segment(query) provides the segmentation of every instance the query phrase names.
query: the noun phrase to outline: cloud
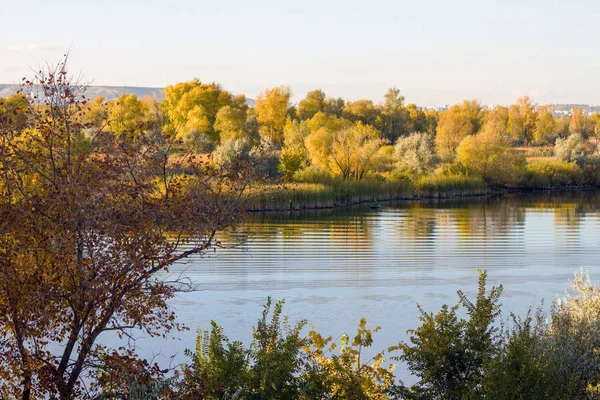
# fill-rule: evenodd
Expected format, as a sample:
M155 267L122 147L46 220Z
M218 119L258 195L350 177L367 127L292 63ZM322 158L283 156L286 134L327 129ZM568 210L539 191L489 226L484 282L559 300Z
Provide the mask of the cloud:
M0 43L0 52L21 52L44 51L61 51L65 49L60 46L55 45L39 44L13 44L1 45Z

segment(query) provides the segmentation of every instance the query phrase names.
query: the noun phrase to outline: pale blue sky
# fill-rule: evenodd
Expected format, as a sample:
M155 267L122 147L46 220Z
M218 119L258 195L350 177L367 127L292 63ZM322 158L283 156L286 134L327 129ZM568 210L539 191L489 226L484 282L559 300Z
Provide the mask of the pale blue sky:
M161 86L198 77L201 81L217 81L230 91L253 97L264 88L284 84L291 85L296 100L313 88L323 88L328 95L350 99L367 98L380 101L387 88L393 86L400 88L409 101L422 105L441 105L475 97L487 104L507 104L526 93L539 103L556 102L600 103L600 3L596 0L507 0L501 1L477 0L395 0L278 0L188 0L102 1L0 0L0 83L13 83L41 62L57 60L66 48L72 47L71 69L100 85Z

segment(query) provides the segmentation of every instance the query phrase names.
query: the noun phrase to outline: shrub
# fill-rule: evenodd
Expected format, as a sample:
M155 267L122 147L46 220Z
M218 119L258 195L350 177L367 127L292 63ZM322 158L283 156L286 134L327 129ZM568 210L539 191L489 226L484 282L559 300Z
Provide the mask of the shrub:
M324 338L314 331L310 331L307 338L300 335L307 322L301 321L291 326L287 318L282 316L283 301L278 301L273 308L270 297L253 333L253 341L247 350L240 342L230 342L223 334L223 330L213 322L211 332L199 331L196 353L186 352L192 359L192 364L184 367L183 378L177 386L178 391L174 397L180 399L279 399L302 400L325 399L386 399L388 390L392 387L394 365L385 366L384 351L365 361L361 357L362 350L373 345L373 334L380 328L368 329L366 319L361 320L357 333L351 341L349 335L342 335L338 354L333 354L338 345L332 342L332 337Z
M223 334L223 329L212 320L210 333L199 328L195 354L186 349L186 353L192 360L192 365L184 368L184 381L179 396L183 398L193 398L216 399L232 398L239 394L245 389L248 376L248 353L241 342L229 342L228 338Z
M215 143L211 140L207 134L199 132L196 130L192 129L183 134L182 139L184 148L195 152L204 154L209 153L215 150Z
M540 160L529 163L527 166L525 175L523 179L522 186L535 188L559 186L572 185L576 185L580 184L584 181L581 170L574 162L570 162L557 160Z
M373 334L379 331L379 326L372 329L366 328L367 320L362 318L357 333L351 341L347 334L342 335L341 340L339 354L332 354L337 347L331 336L324 338L314 330L309 333L310 347L306 348L308 359L308 367L305 373L306 383L306 394L310 399L319 398L352 399L374 399L385 398L394 381L393 373L395 365L384 366L385 362L385 351L380 352L365 362L361 358L364 349L373 346ZM328 352L331 356L327 356Z
M502 286L492 288L486 297L486 272L480 270L477 298L473 304L462 291L458 291L459 303L452 307L444 305L438 314L427 313L419 306L422 325L415 330L410 330L410 343L402 342L399 347L403 354L396 358L406 362L410 371L421 380L405 391L406 397L425 398L454 399L479 398L483 397L484 366L494 355L497 350L499 335L498 328L494 327L494 322L500 313L499 299L503 290ZM457 312L460 306L465 307L468 319L458 317Z
M231 164L249 159L251 147L250 142L246 139L231 139L225 141L218 146L215 151L215 161L222 165Z
M491 399L537 399L541 400L555 398L559 392L556 383L554 371L546 338L548 327L543 313L539 311L534 315L530 311L524 320L512 315L514 327L505 333L502 345L497 356L486 364L487 374L484 384L485 391Z
M434 145L434 139L432 134L416 132L407 137L399 138L396 143L394 150L394 156L397 161L398 166L402 169L408 169L419 175L421 175L433 168L437 160Z
M289 324L288 318L281 315L284 301L279 301L274 305L270 322L268 318L271 308L271 299L269 298L256 328L253 333L253 341L249 350L252 366L249 372L248 386L249 386L247 399L288 399L297 398L300 387L299 374L302 368L304 356L301 352L302 347L306 345L306 340L300 336L301 331L306 324L304 320L300 321L293 328Z
M554 378L562 389L563 394L562 398L585 398L588 391L596 392L594 398L599 398L598 385L600 381L600 361L598 354L600 347L600 291L597 286L593 285L589 277L580 272L576 274L570 285L575 294L566 293L564 297L556 302L555 306L551 313L551 322L548 332L548 339L553 356L555 374Z
M561 161L583 163L585 162L590 154L586 151L584 138L579 134L573 134L565 138L558 138L555 143L555 155L557 159Z
M281 174L288 180L292 180L297 172L301 170L306 160L306 153L303 149L294 147L284 147L282 150L278 168Z

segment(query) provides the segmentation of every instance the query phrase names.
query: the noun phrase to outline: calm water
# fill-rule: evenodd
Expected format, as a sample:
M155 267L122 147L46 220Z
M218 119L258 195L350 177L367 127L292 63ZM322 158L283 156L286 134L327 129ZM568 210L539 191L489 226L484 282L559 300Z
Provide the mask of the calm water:
M509 310L522 314L545 299L546 307L568 287L568 280L581 268L600 280L600 193L585 192L494 197L461 201L384 203L380 210L371 210L367 207L288 215L252 215L239 231L221 237L224 245L240 244L234 248L219 250L216 254L179 265L170 272L187 276L199 285L199 291L180 296L171 302L181 321L192 329L167 340L138 340L141 354L160 354L166 361L171 354L177 354L175 360L184 361L183 349L193 347L196 327L208 327L212 318L222 325L230 338L248 342L267 296L286 299L285 313L293 320L307 318L321 332L336 337L345 332L354 333L360 317L367 317L370 325L379 325L383 328L375 337L376 348L384 348L406 338L406 330L418 326L417 301L427 310L436 311L443 303L456 303L458 288L472 295L476 289L478 268L487 268L490 284L504 284L505 290L502 300L506 318Z

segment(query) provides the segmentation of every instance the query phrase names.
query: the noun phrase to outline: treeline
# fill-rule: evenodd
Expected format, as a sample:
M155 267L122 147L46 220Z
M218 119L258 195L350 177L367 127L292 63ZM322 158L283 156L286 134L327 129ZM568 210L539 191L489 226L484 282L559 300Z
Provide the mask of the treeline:
M527 95L508 107L498 106L488 109L475 100L454 105L445 111L426 110L406 102L398 89L390 88L379 105L370 100L346 101L340 98L330 98L321 90L310 91L297 105L292 105L290 88L284 87L269 88L257 96L254 108L249 107L245 96L230 93L217 84L194 80L166 87L164 100L160 103L154 98L140 99L130 93L111 101L100 98L89 100L80 117L90 128L101 129L128 140L166 136L175 138L180 148L202 154L215 163L225 163L243 159L260 159L267 178L289 182L332 185L332 180L346 181L413 182L428 174L439 177L458 176L484 180L490 187L539 187L573 185L596 185L599 180L597 168L597 139L600 134L600 114L586 115L576 106L570 116L555 116L551 106L537 106ZM18 113L27 101L21 93L0 101L0 113L24 128L28 122Z
M162 377L159 371L137 375L134 370L102 375L106 398L239 399L572 399L600 399L600 361L597 354L600 343L600 292L583 273L578 273L571 283L573 294L567 294L554 304L548 315L540 309L532 310L523 318L512 315L509 320L502 318L500 300L503 286L486 291L486 273L480 271L477 295L473 300L458 290L458 302L452 306L444 305L438 313L427 312L419 307L421 326L409 331L410 339L379 352L370 349L374 344L378 327L368 329L366 320L362 319L354 336L344 334L337 340L322 336L314 330L305 333L306 320L291 324L282 314L283 301L272 306L270 298L253 332L253 340L249 347L227 338L222 328L213 322L210 331L199 330L195 352L187 351L190 361L169 378ZM396 362L404 362L416 379L414 385L406 385L394 374Z

